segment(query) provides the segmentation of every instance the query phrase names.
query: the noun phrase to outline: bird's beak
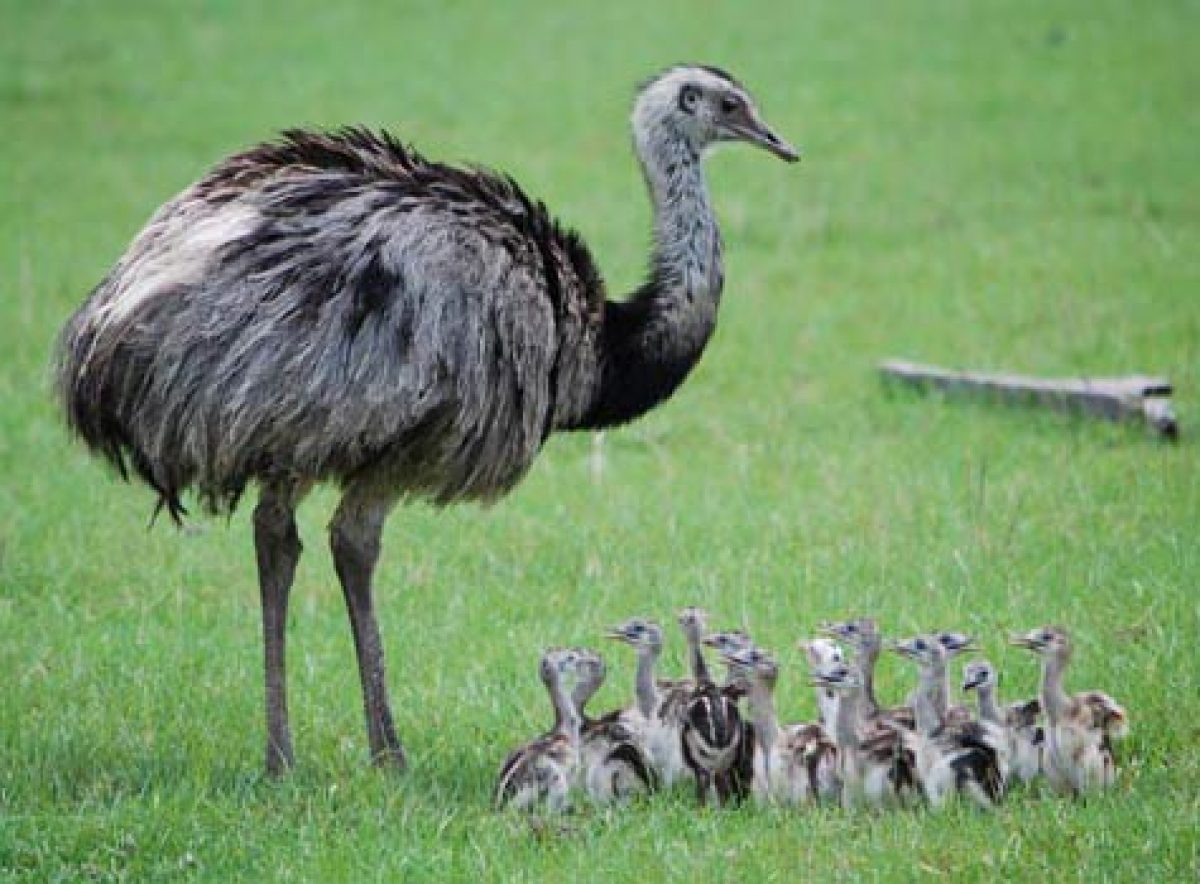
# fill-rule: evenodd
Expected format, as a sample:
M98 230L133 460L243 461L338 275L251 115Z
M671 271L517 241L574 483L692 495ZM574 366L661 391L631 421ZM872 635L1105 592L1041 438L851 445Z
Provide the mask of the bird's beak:
M846 679L817 674L810 677L810 686L827 690L835 690L844 685L852 688L854 684Z
M628 637L623 631L616 629L609 629L604 635L605 638L613 640L625 641Z
M725 125L732 138L746 142L762 148L788 162L797 162L800 158L800 154L793 146L778 136L753 109L747 107L738 119L729 121Z
M1014 634L1009 637L1009 644L1011 645L1029 650L1038 650L1038 645L1027 636L1020 634Z
M978 678L972 678L970 679L965 679L961 686L963 691L968 691L976 688L982 683L982 679Z

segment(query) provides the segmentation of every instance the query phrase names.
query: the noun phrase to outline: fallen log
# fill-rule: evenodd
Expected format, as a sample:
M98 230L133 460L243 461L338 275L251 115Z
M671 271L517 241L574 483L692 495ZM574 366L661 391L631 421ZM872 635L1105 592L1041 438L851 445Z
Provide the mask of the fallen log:
M1002 373L985 373L954 371L938 367L897 360L880 363L879 370L886 379L925 389L934 389L951 394L982 395L1009 403L1030 404L1117 421L1141 420L1163 437L1174 440L1178 434L1178 424L1171 404L1172 384L1166 379L1141 375L1113 378L1042 378Z

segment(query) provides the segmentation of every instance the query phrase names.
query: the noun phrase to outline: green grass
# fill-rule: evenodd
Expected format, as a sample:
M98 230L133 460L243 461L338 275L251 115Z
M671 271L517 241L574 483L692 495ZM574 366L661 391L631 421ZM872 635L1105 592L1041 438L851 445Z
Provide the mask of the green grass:
M0 31L0 819L0 873L33 880L181 877L216 880L671 879L1194 879L1200 871L1200 680L1197 675L1200 490L1200 203L1199 6L1189 2L605 3L578 9L529 3L97 3L15 0ZM146 532L151 496L120 484L67 438L47 390L52 336L154 208L226 153L292 124L385 123L435 157L478 160L510 171L589 238L615 292L633 287L643 269L648 213L628 147L627 105L636 80L679 58L722 63L751 84L772 123L806 153L795 169L750 150L727 150L708 164L728 247L727 288L719 331L699 370L672 402L635 426L605 437L603 476L592 476L589 437L553 439L526 484L494 509L400 510L389 524L378 595L396 708L414 770L398 780L369 769L350 635L322 535L335 498L326 491L307 503L290 635L290 687L300 769L285 783L263 781L260 634L248 516ZM1118 788L1085 804L1022 794L996 813L698 812L687 794L661 796L643 807L571 817L563 834L538 834L487 807L490 783L506 748L538 731L546 717L535 660L546 643L596 643L604 626L636 612L667 619L685 602L707 605L720 623L744 623L785 662L779 701L789 718L814 715L793 642L825 617L871 611L894 633L953 625L978 632L1013 695L1035 689L1034 661L1002 646L1004 631L1049 620L1071 626L1079 644L1073 684L1106 689L1128 706L1133 724ZM889 393L873 377L873 361L888 356L1053 374L1161 372L1176 381L1184 438L1172 448L1136 429ZM626 701L633 673L629 655L610 647L610 678L598 707ZM889 659L880 686L892 698L908 690L912 673Z

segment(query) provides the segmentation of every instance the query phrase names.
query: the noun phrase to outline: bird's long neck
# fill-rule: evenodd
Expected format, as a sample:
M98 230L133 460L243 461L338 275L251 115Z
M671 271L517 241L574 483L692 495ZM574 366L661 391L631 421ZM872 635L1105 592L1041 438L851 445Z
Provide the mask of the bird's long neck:
M698 683L712 681L704 656L698 632L689 628L686 635L689 652L689 660L692 676Z
M763 677L752 677L750 681L749 705L755 728L756 737L762 744L765 750L770 750L776 743L779 737L779 724L773 697L773 686Z
M574 708L581 719L586 719L586 706L602 684L602 677L592 675L578 681L571 695L571 701Z
M944 719L944 710L939 709L938 691L944 691L945 667L935 663L921 668L919 685L914 704L914 713L917 732L924 735L931 735L941 726Z
M554 710L555 717L553 733L567 736L572 742L577 744L579 740L581 721L579 713L570 695L565 688L561 675L556 673L547 685Z
M834 740L841 751L853 750L858 747L861 712L862 689L860 685L849 689L839 691L834 727Z
M950 693L948 668L944 657L938 656L933 664L931 672L932 684L931 698L934 710L938 717L940 722L945 720L949 707L949 699Z
M823 727L829 732L837 725L841 694L827 687L816 687L815 690L820 720Z
M1069 703L1069 699L1063 687L1063 676L1066 666L1066 659L1057 653L1045 657L1043 664L1043 673L1040 699L1047 718L1053 723L1061 718Z
M879 708L874 687L874 673L880 653L880 649L876 643L871 643L863 646L860 652L861 656L860 668L863 684L864 711L869 716L877 715Z
M648 281L625 302L606 302L598 344L598 382L571 429L595 429L620 424L640 416L671 395L696 364L713 331L723 282L721 239L711 206L698 152L691 145L665 132L639 138L636 145L654 210L654 248Z
M976 688L978 695L979 716L981 720L997 724L1004 724L998 704L995 686L986 683L980 685Z
M635 679L635 690L639 712L647 720L651 719L655 713L658 701L658 693L655 681L655 672L659 649L649 646L639 647L637 659L637 667Z

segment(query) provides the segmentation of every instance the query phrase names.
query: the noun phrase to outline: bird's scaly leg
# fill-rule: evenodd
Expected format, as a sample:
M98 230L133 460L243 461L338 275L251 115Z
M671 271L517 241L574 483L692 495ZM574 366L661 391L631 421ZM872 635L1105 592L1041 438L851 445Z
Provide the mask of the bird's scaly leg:
M265 697L267 728L265 762L268 775L279 775L292 766L294 761L287 706L285 649L288 600L296 566L302 549L294 519L294 510L303 491L290 486L264 486L253 516L255 545L262 607L265 660Z
M390 709L386 684L383 650L372 600L372 577L380 549L380 539L384 522L394 502L394 497L379 494L367 486L351 486L341 501L330 526L330 542L336 570L342 586L352 627L363 693L370 751L374 764L402 769L406 766L405 754L396 733Z

